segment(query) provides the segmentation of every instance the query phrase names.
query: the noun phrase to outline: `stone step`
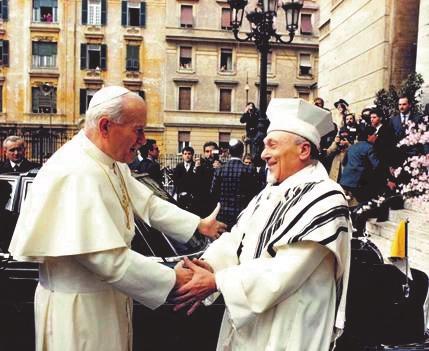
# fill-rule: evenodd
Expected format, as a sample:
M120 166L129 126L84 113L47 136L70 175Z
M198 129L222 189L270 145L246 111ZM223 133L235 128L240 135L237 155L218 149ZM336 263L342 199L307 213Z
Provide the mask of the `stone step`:
M409 261L410 267L418 269L424 272L429 276L429 254L421 251L410 249L409 254ZM375 235L371 235L369 239L377 246L382 253L385 263L389 263L388 258L390 254L391 245L391 241L383 237Z
M409 249L413 248L419 251L428 252L429 254L429 225L425 230L417 229L410 223L408 227L408 243ZM366 227L367 232L373 235L380 236L391 242L393 242L398 224L390 222L390 221L378 223L379 222L372 222L368 221Z
M408 218L409 222L408 227L409 232L408 239L408 253L410 266L423 271L429 275L429 213L427 206L416 206L409 202L406 202L405 209L399 210L389 211L389 221L383 222L378 222L374 219L370 219L366 225L366 231L370 236L370 240L375 243L382 253L386 263L390 253L391 247L399 221Z
M429 225L429 218L428 214L407 209L401 210L389 210L389 221L391 222L398 223L402 220L408 219L411 224L420 229L426 229Z

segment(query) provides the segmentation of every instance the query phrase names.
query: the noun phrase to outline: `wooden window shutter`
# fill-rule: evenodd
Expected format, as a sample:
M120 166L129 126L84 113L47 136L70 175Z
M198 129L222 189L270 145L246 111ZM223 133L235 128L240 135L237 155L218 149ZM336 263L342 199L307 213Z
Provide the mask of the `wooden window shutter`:
M146 23L146 2L141 2L140 7L140 27L145 27Z
M87 108L86 103L87 89L80 89L80 114L85 114Z
M107 46L106 44L102 44L101 46L100 59L100 69L105 70L107 69Z
M7 40L3 40L3 56L2 58L3 66L8 66L9 64L9 41Z
M107 21L107 2L106 0L102 0L101 3L101 25L106 25Z
M81 44L80 62L80 66L81 70L86 69L87 53L87 45L85 44Z
M2 19L6 21L7 19L8 21L8 0L3 0L2 3Z
M82 19L81 18L82 24L82 25L86 25L88 22L88 0L82 0L82 11L81 15Z
M121 25L123 26L127 26L127 1L122 1L121 6Z

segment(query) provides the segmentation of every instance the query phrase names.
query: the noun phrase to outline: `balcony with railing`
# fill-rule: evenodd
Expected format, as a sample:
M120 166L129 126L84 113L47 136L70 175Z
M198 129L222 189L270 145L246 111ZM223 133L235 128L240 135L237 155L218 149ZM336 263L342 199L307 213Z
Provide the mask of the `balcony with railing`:
M56 61L57 55L44 56L38 55L32 55L32 68L35 69L56 69Z

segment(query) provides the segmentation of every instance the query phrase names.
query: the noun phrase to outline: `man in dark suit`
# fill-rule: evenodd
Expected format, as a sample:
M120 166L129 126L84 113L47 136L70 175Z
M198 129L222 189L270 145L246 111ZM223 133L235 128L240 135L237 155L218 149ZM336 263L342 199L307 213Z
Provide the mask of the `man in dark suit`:
M221 208L218 217L218 219L223 221L228 227L229 231L236 222L238 216L251 200L258 190L258 181L255 170L253 167L244 164L241 159L244 151L244 146L242 142L233 138L229 143L230 147L229 150L231 158L225 165L215 170L211 188L211 193L214 199L218 200L221 204Z
M195 212L194 206L196 187L196 182L195 163L193 160L194 153L194 149L189 146L183 147L182 154L183 162L178 163L173 172L173 180L175 189L174 193L178 195L177 196L178 205L183 208L192 212Z
M143 159L140 163L138 169L138 173L148 173L151 178L154 179L162 188L162 173L160 169L160 166L158 162L159 154L159 149L156 143L156 140L152 139L147 139L146 144L140 148L140 152Z
M407 128L407 124L410 122L419 123L419 116L411 113L412 107L411 103L409 101L408 97L404 96L401 96L398 101L398 107L400 114L390 117L390 124L394 131L396 139L396 142L398 142L405 137L405 132Z
M39 165L26 159L25 156L25 141L21 137L15 136L8 136L3 143L3 148L5 153L6 159L0 166L0 173L4 173L17 172L22 173L27 172L32 169L41 167Z
M195 202L197 203L197 214L203 218L205 214L209 214L216 208L216 202L211 196L210 192L214 171L215 169L220 167L221 163L219 157L219 149L218 144L212 141L209 141L203 144L203 157L195 159L196 185L196 198Z
M7 252L15 227L17 221L18 215L6 209L6 205L10 199L12 191L12 186L8 181L4 180L0 180L0 221L2 228L0 231L0 252Z

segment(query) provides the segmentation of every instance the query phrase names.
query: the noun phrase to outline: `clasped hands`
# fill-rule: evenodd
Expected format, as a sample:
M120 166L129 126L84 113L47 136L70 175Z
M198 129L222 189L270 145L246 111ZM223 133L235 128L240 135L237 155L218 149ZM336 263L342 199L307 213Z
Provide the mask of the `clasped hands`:
M187 316L191 315L201 304L204 299L213 293L217 291L217 289L212 267L205 261L198 259L193 259L192 261L185 257L184 260L177 264L175 268L176 278L176 284L169 298L169 301L175 304L174 311L177 311L187 307Z

